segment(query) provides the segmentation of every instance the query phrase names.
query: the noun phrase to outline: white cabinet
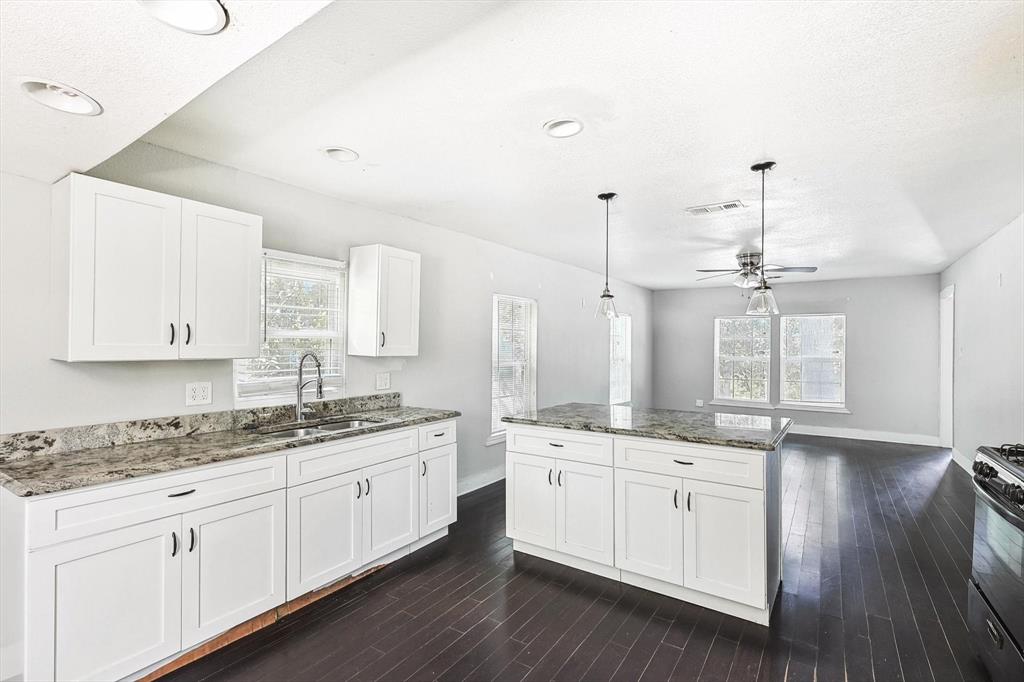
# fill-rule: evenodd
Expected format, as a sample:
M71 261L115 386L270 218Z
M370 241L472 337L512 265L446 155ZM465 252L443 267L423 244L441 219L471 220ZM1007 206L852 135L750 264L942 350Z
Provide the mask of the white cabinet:
M765 516L764 493L759 490L686 479L683 484L686 510L683 527L685 571L684 586L758 608L765 608L766 594Z
M259 347L259 269L263 222L260 217L73 173L53 186L51 226L51 300L55 359L70 361L154 360L185 358L225 358L255 356Z
M556 550L610 566L614 564L614 501L613 470L608 467L558 460L556 468Z
M289 600L350 574L362 565L362 503L363 479L361 469L304 484L288 490L288 551L287 590Z
M682 503L682 479L658 474L620 469L615 469L615 512L616 540L615 565L621 569L676 584L683 584L683 552L684 537Z
M506 535L513 539L548 548L554 548L556 532L556 494L554 482L555 459L509 452L507 456L506 491Z
M413 455L371 466L363 469L364 488L363 493L363 562L367 563L412 543L419 538L418 469L418 457Z
M283 489L195 511L182 516L183 544L182 603L182 647L189 647L224 631L285 601L286 538L286 497Z
M418 355L420 280L420 254L384 245L378 244L351 248L349 261L348 354L363 356L413 356Z
M455 443L420 452L419 491L419 534L423 536L444 528L457 520L457 447ZM436 434L443 430L435 430Z
M26 621L26 666L24 680L118 680L181 649L181 516L174 516L56 545L28 554L27 593L31 599Z
M181 261L181 325L184 336L180 350L181 358L229 358L252 357L259 355L260 333L260 283L262 243L262 219L258 216L188 200L182 200Z

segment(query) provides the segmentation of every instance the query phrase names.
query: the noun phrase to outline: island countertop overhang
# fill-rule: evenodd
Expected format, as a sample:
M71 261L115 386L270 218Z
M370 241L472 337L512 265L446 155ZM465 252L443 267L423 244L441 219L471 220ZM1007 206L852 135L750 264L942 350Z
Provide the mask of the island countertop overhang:
M698 412L573 402L539 409L530 413L501 418L506 423L644 438L764 451L776 450L792 425L792 419L780 417L714 412Z

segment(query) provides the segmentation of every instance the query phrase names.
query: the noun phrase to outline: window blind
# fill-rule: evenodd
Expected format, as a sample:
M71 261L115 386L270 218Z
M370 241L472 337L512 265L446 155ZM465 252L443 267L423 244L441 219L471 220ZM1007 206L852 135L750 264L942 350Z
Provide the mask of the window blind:
M846 323L845 315L798 315L781 317L782 359L782 373L781 402L838 407L845 405L845 369Z
M771 342L771 317L730 317L715 319L715 399L757 402L769 402L769 393Z
M536 302L530 299L504 295L493 295L492 328L492 436L505 432L505 425L500 419L505 416L512 416L536 409L535 375L536 377Z
M631 401L631 317L627 314L622 314L610 320L609 403L614 404L625 403Z
M240 399L291 395L296 387L299 360L307 352L315 352L320 359L325 391L340 391L344 388L345 318L345 264L341 262L267 250L263 260L261 323L263 337L259 358L235 360L236 396Z

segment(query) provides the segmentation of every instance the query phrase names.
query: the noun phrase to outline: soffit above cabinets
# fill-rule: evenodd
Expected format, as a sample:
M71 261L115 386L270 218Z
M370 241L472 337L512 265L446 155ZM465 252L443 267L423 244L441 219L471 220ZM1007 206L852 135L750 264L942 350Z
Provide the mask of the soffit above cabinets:
M265 2L257 0L222 0L229 16L228 25L217 35L192 35L162 24L136 2L100 0L4 0L0 5L0 159L0 170L50 183L72 171L86 171L127 146L219 80L328 4L327 0L290 0L286 2ZM21 93L21 83L25 78L55 81L73 86L97 100L105 111L99 116L79 116L45 108Z
M766 210L769 262L819 264L817 274L787 276L786 281L935 273L1022 212L1024 179L1021 83L1023 4L1019 2L699 3L540 2L471 3L443 2L336 2L214 86L144 137L150 143L373 208L498 242L600 273L603 269L603 206L592 197L612 187L620 196L612 207L611 276L653 288L694 287L698 267L730 267L738 253L759 242L759 179L747 169L767 157L778 161ZM584 123L581 133L561 140L544 134L543 123L568 116ZM686 208L735 199L747 208L694 216ZM359 152L353 162L337 163L321 151L334 144Z

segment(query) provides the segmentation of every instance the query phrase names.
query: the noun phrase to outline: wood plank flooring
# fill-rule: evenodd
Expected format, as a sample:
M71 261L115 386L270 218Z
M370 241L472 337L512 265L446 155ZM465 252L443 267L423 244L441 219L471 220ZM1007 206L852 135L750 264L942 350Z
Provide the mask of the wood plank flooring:
M774 680L979 681L988 679L968 643L965 619L973 519L973 491L968 475L951 461L948 449L804 436L790 436L784 445L783 486L784 583L769 629L515 552L504 535L504 487L499 483L459 499L459 520L448 538L164 678L170 681L387 680Z

